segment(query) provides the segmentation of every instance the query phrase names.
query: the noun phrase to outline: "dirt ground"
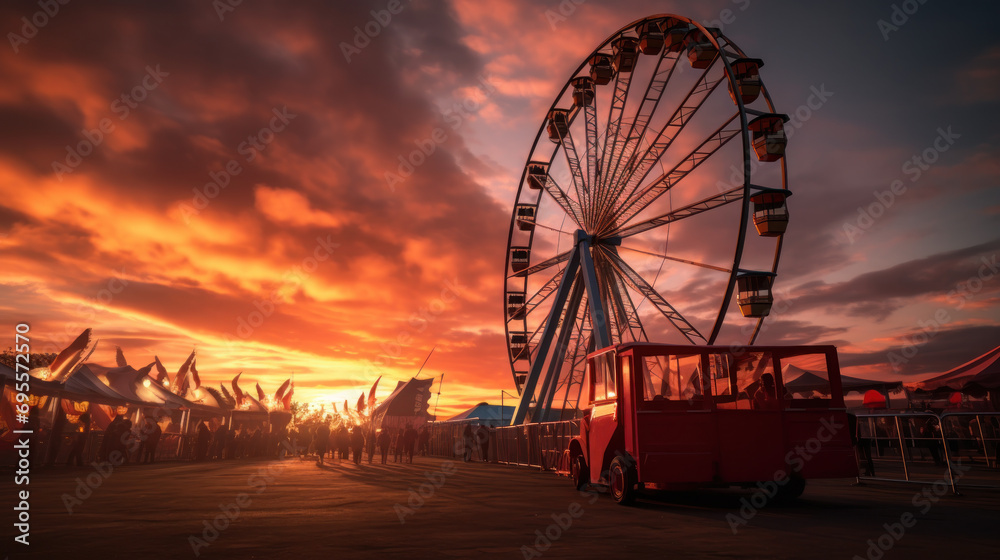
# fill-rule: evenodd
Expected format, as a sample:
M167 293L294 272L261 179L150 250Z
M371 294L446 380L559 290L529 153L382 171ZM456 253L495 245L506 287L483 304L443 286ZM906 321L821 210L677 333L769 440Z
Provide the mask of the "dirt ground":
M877 483L854 487L853 480L812 481L799 501L790 505L765 504L765 494L743 490L715 490L664 494L640 500L635 507L620 507L605 493L578 493L566 478L525 468L418 457L414 464L362 465L335 462L322 467L306 460L175 463L123 466L104 476L91 467L32 472L30 484L30 546L14 543L12 534L4 539L3 551L16 559L27 549L33 558L564 558L667 557L758 558L900 558L997 557L1000 520L1000 491L966 488L961 496L952 496L943 486ZM3 499L9 521L14 492L11 473L4 476Z

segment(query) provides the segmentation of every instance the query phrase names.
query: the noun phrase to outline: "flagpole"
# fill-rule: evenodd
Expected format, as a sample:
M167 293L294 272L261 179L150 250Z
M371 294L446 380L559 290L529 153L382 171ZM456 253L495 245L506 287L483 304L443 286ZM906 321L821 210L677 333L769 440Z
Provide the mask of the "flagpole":
M414 378L415 378L419 375L431 356L435 350L436 348L436 344L425 359Z
M442 385L443 387L444 372L442 372L441 377L439 384L439 391L438 389L434 410L434 421L437 421L436 411L440 397L441 391Z

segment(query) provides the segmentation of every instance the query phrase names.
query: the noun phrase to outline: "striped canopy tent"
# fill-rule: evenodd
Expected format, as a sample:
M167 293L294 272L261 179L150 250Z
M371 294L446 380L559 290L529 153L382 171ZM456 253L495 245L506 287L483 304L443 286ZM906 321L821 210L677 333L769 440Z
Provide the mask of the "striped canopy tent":
M1000 345L984 354L975 358L944 373L916 382L906 384L908 388L922 392L945 392L960 391L975 395L980 395L990 391L1000 390Z

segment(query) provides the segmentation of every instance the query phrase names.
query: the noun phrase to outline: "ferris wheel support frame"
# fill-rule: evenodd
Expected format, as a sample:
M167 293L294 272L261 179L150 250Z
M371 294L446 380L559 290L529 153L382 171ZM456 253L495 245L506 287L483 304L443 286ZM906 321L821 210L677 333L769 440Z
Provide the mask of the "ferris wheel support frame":
M591 236L582 230L578 230L574 247L567 263L535 355L542 358L533 361L524 384L519 402L511 419L511 425L523 424L535 394L535 389L545 362L551 362L545 375L536 408L539 416L535 421L543 421L551 407L551 397L555 393L548 388L556 383L562 361L553 356L547 360L549 349L559 323L558 317L568 309L574 313L579 304L567 307L566 303L569 298L571 289L578 282L578 275L582 281L587 293L593 335L598 348L610 347L611 337L598 283L596 270L591 253ZM572 330L572 324L568 321L563 321L559 344L565 348L564 340ZM609 239L603 239L602 243L609 244Z

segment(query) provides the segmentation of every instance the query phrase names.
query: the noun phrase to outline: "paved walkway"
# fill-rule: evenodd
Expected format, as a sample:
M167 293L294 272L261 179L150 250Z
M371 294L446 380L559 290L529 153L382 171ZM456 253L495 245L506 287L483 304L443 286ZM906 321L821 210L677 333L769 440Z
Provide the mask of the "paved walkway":
M964 496L935 495L933 486L878 484L855 488L850 481L811 482L802 499L794 505L757 507L765 498L748 491L707 491L669 494L626 508L616 505L607 494L581 494L572 489L567 478L523 468L419 458L413 465L356 465L346 462L320 467L310 461L235 461L125 466L104 478L93 469L55 469L32 473L30 551L35 558L195 558L241 558L617 558L621 557L810 558L993 558L998 550L997 529L1000 525L1000 492L969 489ZM3 549L18 553L22 547L6 537ZM14 492L6 481L4 501ZM875 551L880 544L890 552Z

